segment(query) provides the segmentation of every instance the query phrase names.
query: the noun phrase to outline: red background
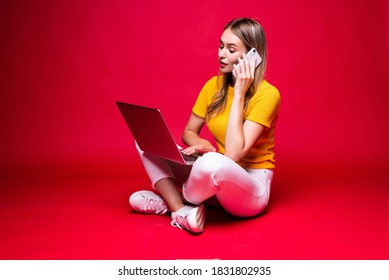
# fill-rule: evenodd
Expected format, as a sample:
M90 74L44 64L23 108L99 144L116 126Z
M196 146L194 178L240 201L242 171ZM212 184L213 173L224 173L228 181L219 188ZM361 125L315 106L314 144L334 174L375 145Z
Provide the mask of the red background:
M316 182L335 178L346 182L362 180L368 182L366 188L377 198L382 198L381 214L388 213L388 167L389 154L388 141L389 59L387 53L389 46L389 6L387 1L340 1L330 0L308 1L202 1L92 1L80 0L58 1L38 0L34 1L4 1L0 4L1 32L0 58L1 64L0 92L1 164L1 182L4 193L2 205L6 209L27 189L33 192L27 182L78 180L129 180L140 176L143 184L144 175L133 146L131 136L114 102L118 100L160 108L178 141L198 92L207 80L218 73L217 48L222 29L229 20L242 16L254 17L262 23L266 31L269 51L267 80L280 90L282 100L276 140L277 170L279 185L287 186L289 181L310 178ZM312 191L312 184L304 184L300 192ZM12 217L3 212L3 217Z

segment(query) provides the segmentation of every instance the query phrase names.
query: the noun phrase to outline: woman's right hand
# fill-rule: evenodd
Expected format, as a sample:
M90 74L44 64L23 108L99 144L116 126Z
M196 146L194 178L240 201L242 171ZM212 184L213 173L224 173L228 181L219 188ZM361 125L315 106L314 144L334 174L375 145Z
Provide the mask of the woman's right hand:
M192 155L198 153L203 154L209 152L215 152L216 150L209 141L200 137L199 135L202 128L205 123L205 119L198 116L192 113L188 121L183 133L182 139L184 144L189 146L181 151L185 154Z
M209 152L215 152L216 150L216 149L208 140L204 139L199 139L198 143L189 147L186 148L181 152L187 155L192 155L198 153L203 154Z

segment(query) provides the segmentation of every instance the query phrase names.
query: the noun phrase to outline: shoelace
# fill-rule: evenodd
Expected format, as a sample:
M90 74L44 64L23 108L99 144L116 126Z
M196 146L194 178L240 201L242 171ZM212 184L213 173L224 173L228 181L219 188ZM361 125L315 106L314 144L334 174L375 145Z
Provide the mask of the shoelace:
M156 212L156 214L161 214L159 215L165 214L168 210L164 202L162 201L151 198L146 198L146 209L149 210L155 210Z
M187 215L184 216L178 215L171 221L171 225L178 228L182 230L184 226L187 229L189 229L186 218Z

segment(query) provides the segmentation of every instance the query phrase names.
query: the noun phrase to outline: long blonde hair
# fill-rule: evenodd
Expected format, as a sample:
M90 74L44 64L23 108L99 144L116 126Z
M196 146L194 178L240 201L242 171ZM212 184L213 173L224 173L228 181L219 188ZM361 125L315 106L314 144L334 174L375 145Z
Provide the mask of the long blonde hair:
M254 79L245 96L244 109L246 111L248 104L264 77L266 69L267 53L265 33L261 25L256 20L248 18L238 18L230 22L225 26L224 30L229 29L244 43L247 51L254 47L257 50L262 59L260 66L256 68L255 72ZM207 119L208 119L222 111L226 105L228 89L233 83L232 73L225 73L224 75L217 77L223 81L217 83L220 84L219 90L215 94L211 103L207 108Z

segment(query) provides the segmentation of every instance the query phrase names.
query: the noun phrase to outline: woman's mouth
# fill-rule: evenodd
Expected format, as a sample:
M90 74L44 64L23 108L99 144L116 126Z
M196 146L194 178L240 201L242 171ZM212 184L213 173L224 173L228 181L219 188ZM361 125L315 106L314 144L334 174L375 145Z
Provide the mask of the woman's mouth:
M219 61L220 65L220 68L223 68L227 66L228 64L225 63L221 61Z

